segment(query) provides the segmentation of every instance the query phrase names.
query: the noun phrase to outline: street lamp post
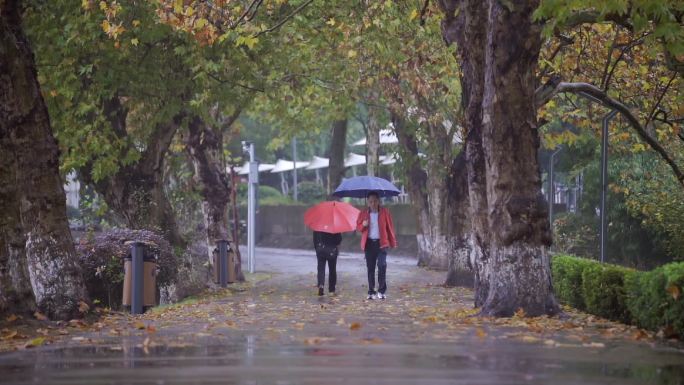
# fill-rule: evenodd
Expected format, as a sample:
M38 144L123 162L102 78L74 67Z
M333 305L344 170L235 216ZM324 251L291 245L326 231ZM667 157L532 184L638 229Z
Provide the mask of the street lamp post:
M255 242L256 201L256 190L258 187L258 164L255 158L255 147L253 142L243 142L243 150L249 153L249 166L248 189L248 230L247 228L248 236L247 244L248 250L248 266L250 274L255 272Z
M608 126L611 119L617 114L617 110L613 110L605 115L602 121L601 161L601 189L600 212L601 231L600 232L600 259L602 263L605 262L607 237L608 232L607 225L607 201L606 199L608 183L608 172L607 168L608 158Z
M604 106L612 110L605 115L602 121L601 156L601 184L600 217L600 262L605 262L606 256L608 228L607 227L607 201L606 197L607 193L608 179L607 162L608 164L608 127L609 123L618 112L618 111L602 102L601 100L585 92L579 92L578 95L596 103Z
M549 164L548 181L549 199L548 197L549 207L549 218L550 230L553 234L553 219L554 193L554 163L555 157L563 148L558 148L551 154Z

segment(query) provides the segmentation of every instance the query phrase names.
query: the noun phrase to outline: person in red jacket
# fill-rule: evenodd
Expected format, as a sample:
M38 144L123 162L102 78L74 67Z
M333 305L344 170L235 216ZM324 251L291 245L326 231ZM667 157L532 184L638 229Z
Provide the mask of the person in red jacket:
M397 246L395 232L390 211L386 208L380 206L379 196L377 192L370 192L367 196L368 210L361 211L357 219L357 230L361 232L361 248L364 250L367 267L368 281L368 294L367 299L371 300L376 299L385 299L387 287L386 280L386 270L387 264L386 260L388 248ZM376 264L378 269L378 292L375 291L375 272Z

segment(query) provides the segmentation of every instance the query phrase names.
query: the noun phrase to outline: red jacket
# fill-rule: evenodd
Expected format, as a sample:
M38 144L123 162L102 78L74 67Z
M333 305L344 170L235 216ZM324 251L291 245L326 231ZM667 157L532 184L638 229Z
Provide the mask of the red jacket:
M397 246L395 231L390 211L384 207L380 207L378 218L379 223L380 245L381 248L391 247L393 248ZM367 220L370 225L370 210L368 209L359 212L357 219L357 230L361 232L362 236L361 239L361 247L364 251L367 240L368 236L369 226L363 226L363 221Z

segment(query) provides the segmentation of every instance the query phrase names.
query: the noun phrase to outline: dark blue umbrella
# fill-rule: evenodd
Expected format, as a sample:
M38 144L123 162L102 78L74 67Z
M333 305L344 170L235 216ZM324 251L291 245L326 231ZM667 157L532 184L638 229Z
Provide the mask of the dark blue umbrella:
M365 198L369 192L373 191L377 192L380 197L398 196L400 193L399 189L390 182L382 178L370 176L359 176L346 179L345 178L332 195L340 197L346 197Z

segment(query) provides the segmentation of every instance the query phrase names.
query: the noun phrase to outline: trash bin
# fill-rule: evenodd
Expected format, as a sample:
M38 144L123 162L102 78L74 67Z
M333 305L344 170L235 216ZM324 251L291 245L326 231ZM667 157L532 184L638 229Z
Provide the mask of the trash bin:
M233 283L237 281L237 275L235 263L235 254L233 250L230 246L230 242L227 242L227 283ZM212 252L213 279L215 283L220 284L220 256L219 249L217 246Z
M145 254L143 258L143 307L152 307L156 305L156 284L157 264L153 256ZM123 298L122 302L123 306L131 306L132 288L132 257L130 253L124 259L124 273L123 294Z

